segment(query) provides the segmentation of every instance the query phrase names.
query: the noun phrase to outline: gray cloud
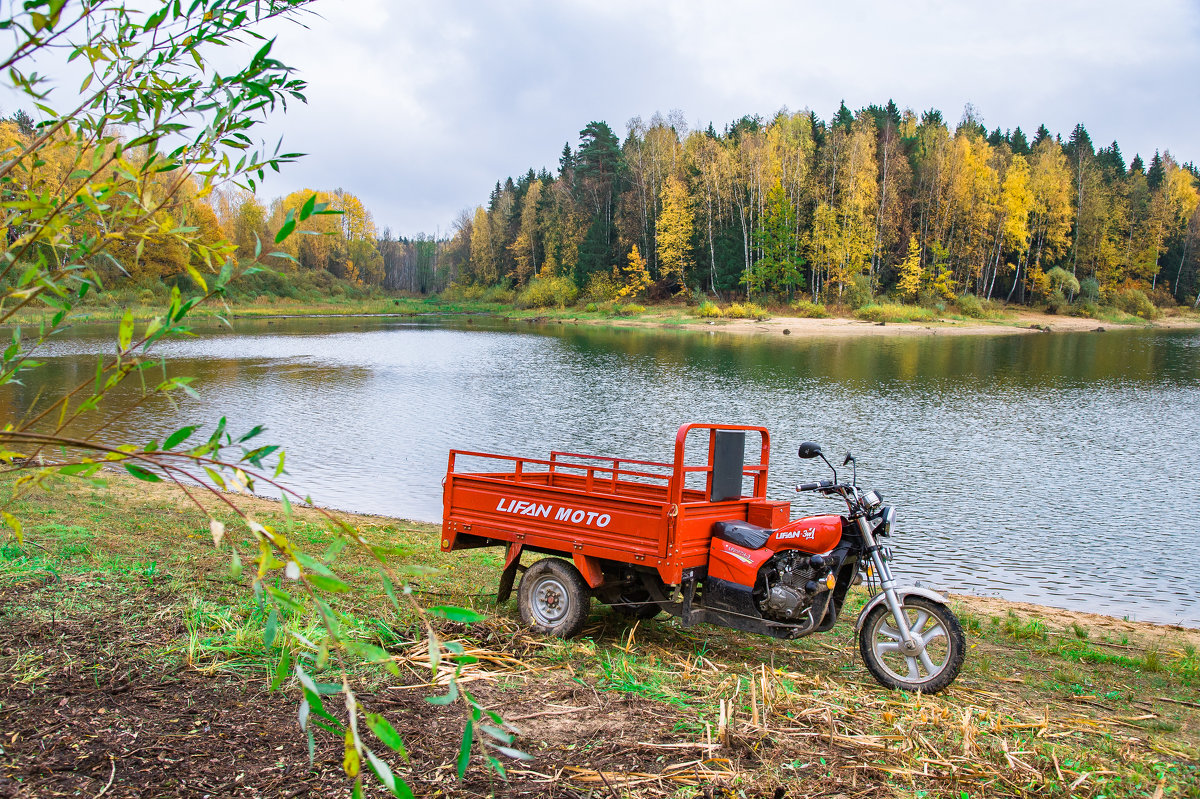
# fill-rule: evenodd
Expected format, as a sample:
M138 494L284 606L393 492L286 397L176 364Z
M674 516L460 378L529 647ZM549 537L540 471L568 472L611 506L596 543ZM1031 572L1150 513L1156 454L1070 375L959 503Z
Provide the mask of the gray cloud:
M680 108L688 120L720 126L741 115L810 107L827 119L843 98L853 108L893 98L901 107L938 108L954 123L967 101L978 107L988 125L1032 131L1041 123L1064 135L1081 120L1099 145L1118 139L1127 157L1167 147L1184 159L1198 158L1200 14L1193 2L1154 0L1131 6L1113 1L994 3L853 1L836 4L751 0L734 4L712 0L490 3L449 0L439 3L325 0L303 28L281 26L277 54L310 80L309 103L271 121L263 137L310 154L267 183L266 192L278 195L300 187L348 189L363 198L380 224L406 234L445 228L458 210L484 201L495 180L543 166L553 169L564 141L575 142L580 128L592 119L605 119L620 133L629 117Z

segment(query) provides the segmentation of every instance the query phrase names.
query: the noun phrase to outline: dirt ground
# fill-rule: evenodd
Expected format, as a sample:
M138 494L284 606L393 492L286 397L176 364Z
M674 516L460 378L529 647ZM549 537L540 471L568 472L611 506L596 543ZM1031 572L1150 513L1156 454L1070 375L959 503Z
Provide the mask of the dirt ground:
M350 786L341 768L342 744L318 733L313 769L294 714L298 698L269 693L262 675L205 674L189 665L157 666L153 655L185 631L176 623L150 630L125 625L119 617L62 617L37 620L3 610L15 590L27 594L50 590L52 579L0 590L0 667L21 660L26 679L0 682L0 796L5 799L77 796L106 797L295 797L348 795ZM497 710L522 733L519 740L537 759L529 768L512 767L508 783L476 766L459 783L453 764L466 713L461 707L439 708L424 702L429 686L402 686L358 695L367 710L385 713L405 740L411 763L441 764L406 777L417 796L588 796L592 792L562 779L565 770L582 786L639 774L662 781L661 773L679 772L707 796L723 796L720 773L698 759L706 749L672 730L673 720L656 705L629 694L600 693L572 678L570 670L555 670L528 680L514 693L492 684L469 685L478 700ZM177 598L157 588L120 600L145 606L168 605ZM727 746L722 761L734 769L756 759L753 751ZM381 787L364 783L367 795L384 795Z

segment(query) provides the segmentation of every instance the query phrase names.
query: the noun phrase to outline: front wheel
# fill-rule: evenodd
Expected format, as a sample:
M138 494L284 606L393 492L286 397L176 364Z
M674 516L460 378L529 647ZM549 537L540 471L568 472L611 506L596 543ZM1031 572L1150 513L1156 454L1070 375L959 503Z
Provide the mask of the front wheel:
M892 612L886 603L881 603L870 611L860 632L860 649L865 665L875 679L888 688L934 694L947 688L958 675L965 657L965 636L956 617L946 605L923 597L909 596L901 598L901 608L914 639L915 648L906 650Z

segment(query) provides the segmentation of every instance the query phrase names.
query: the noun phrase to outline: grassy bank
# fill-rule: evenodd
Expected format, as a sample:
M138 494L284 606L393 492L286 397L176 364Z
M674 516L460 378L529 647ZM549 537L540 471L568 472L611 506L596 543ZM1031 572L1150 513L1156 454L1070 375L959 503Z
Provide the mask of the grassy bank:
M363 704L388 715L407 742L411 761L393 763L421 795L771 796L780 786L788 796L935 797L1031 796L1200 797L1200 659L1196 632L961 598L958 603L971 648L963 674L949 693L928 698L884 691L873 682L858 659L851 624L792 644L705 626L684 630L673 620L643 621L636 627L598 607L582 637L566 642L531 636L520 627L512 602L496 608L491 595L501 561L488 550L442 555L433 525L348 516L395 566L408 571L423 602L470 604L491 615L486 623L442 628L480 658L463 672L475 694L523 730L518 744L536 759L510 765L508 787L473 764L462 784L453 774L464 711L428 706L429 664L411 619L395 615L377 591L366 588L343 608L343 628L389 650L402 677L368 677ZM264 617L241 578L230 576L229 555L214 550L206 518L165 491L116 477L105 490L80 485L24 503L26 544L7 539L0 553L0 789L5 796L106 795L218 793L235 789L259 796L348 795L340 770L342 743L318 738L315 769L309 771L304 738L295 726L295 686L267 690L280 650L263 646ZM328 537L311 512L299 512L294 535L319 553ZM356 587L370 585L368 562L349 556L338 572ZM252 500L256 515L282 523L278 504ZM299 615L286 623L301 633L315 622Z
M937 307L893 303L882 299L856 309L800 301L787 305L760 305L749 302L716 303L706 300L691 304L678 301L642 304L616 301L590 302L585 298L564 307L521 307L512 291L477 291L453 289L444 294L424 297L389 293L334 280L333 288L314 288L289 294L235 292L225 303L211 302L193 312L196 317L262 318L296 316L383 315L418 316L477 314L519 321L552 321L565 323L668 327L713 326L735 332L765 329L754 327L770 320L772 329L781 325L793 333L823 332L853 322L860 334L872 333L870 326L896 326L911 330L967 330L971 332L1000 332L1016 330L1092 330L1097 324L1124 326L1200 326L1200 314L1184 307L1164 309L1152 320L1109 306L1090 306L1086 315L1047 313L1045 309L976 302L944 303ZM116 322L129 308L139 320L161 314L167 302L165 287L155 290L118 289L82 303L72 318L77 322ZM32 309L19 312L10 322L27 326L50 321L52 311Z

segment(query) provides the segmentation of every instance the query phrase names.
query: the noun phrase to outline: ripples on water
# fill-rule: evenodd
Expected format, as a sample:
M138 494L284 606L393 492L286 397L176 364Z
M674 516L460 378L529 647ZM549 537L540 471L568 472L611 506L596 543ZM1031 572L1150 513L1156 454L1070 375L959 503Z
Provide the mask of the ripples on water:
M1200 335L1190 330L1025 336L783 340L663 331L463 324L452 326L358 319L239 322L237 333L167 343L161 350L176 373L197 375L201 400L185 400L178 411L161 402L132 412L115 430L145 439L164 435L187 421L228 416L234 429L265 422L272 441L286 444L292 480L323 505L433 521L441 519L441 478L450 447L538 457L554 449L670 460L675 428L685 420L764 424L773 434L772 495L793 501L793 515L835 510L832 501L793 494L795 482L825 476L821 468L795 458L798 441L817 440L830 452L852 449L860 460L860 479L898 506L897 569L905 577L952 589L1159 621L1200 625L1200 600L1190 578L1200 550ZM87 376L109 343L92 332L55 342L48 365L0 397L5 413L33 396L42 381L64 384Z

